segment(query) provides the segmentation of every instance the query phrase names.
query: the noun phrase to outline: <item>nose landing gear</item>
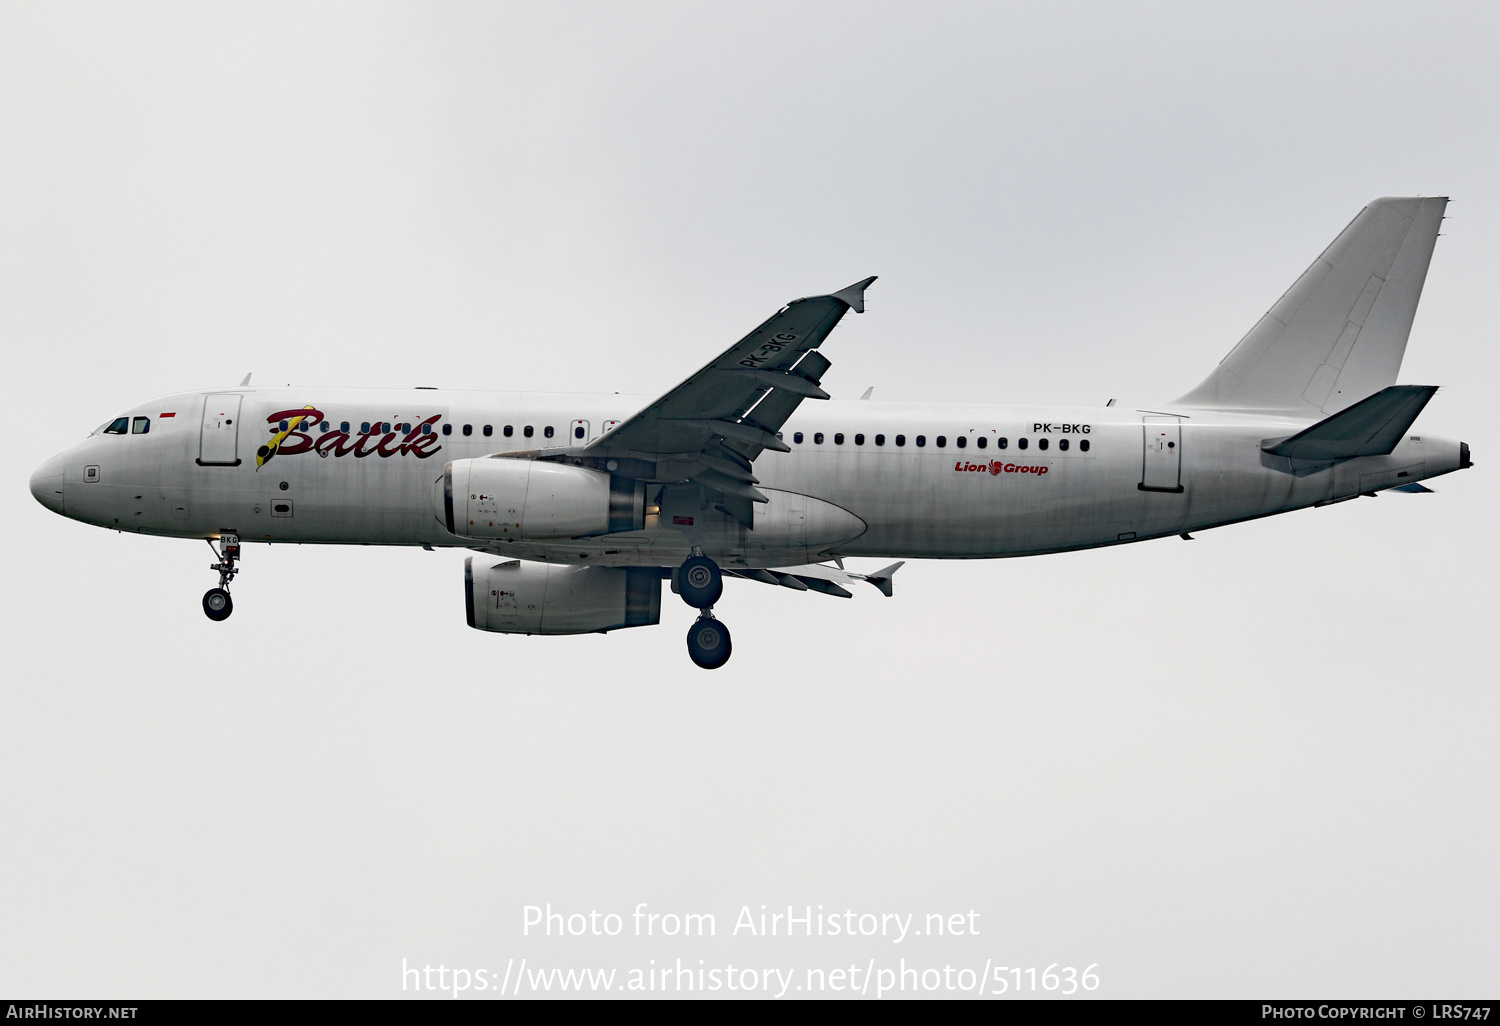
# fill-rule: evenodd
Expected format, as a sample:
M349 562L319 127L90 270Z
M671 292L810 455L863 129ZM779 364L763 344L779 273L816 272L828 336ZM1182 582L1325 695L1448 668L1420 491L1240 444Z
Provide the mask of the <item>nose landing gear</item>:
M240 542L236 533L226 531L220 534L220 547L215 548L211 538L208 543L220 560L209 568L220 573L219 586L205 593L202 603L205 614L208 618L217 622L227 619L233 611L233 602L227 587L238 572L234 564L240 557Z
M717 669L728 661L732 649L729 631L722 623L713 617L713 606L722 594L722 574L716 563L695 546L692 554L680 567L677 574L677 589L687 604L700 610L700 615L688 632L687 645L690 657L697 666L706 669Z

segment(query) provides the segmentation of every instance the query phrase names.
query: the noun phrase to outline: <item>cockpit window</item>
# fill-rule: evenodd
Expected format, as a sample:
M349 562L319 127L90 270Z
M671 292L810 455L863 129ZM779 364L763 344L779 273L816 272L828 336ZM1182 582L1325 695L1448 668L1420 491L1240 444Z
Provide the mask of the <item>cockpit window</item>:
M107 434L117 434L122 435L127 433L129 429L129 418L125 417L120 417L111 422L103 431Z
M132 421L132 434L144 434L149 432L151 424L149 417L135 417Z

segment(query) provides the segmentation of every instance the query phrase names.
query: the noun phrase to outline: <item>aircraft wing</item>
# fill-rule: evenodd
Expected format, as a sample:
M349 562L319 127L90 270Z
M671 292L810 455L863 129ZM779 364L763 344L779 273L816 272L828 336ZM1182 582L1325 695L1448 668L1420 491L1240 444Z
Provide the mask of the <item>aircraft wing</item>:
M876 279L872 276L837 292L791 302L725 352L656 401L586 447L568 454L584 460L614 460L620 473L660 480L693 480L724 498L719 504L748 526L751 522L751 503L769 501L753 486L759 481L750 470L755 459L766 449L791 451L776 435L802 400L830 398L818 385L831 363L816 350L849 309L863 313L865 289ZM648 472L637 460L655 464Z

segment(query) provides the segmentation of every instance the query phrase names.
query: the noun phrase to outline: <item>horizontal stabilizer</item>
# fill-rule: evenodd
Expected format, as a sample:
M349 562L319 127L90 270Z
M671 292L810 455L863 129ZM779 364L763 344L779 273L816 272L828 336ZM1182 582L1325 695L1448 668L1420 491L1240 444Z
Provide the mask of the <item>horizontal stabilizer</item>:
M1299 459L1334 460L1390 454L1437 390L1437 386L1392 385L1286 439L1263 445L1262 450L1273 455Z

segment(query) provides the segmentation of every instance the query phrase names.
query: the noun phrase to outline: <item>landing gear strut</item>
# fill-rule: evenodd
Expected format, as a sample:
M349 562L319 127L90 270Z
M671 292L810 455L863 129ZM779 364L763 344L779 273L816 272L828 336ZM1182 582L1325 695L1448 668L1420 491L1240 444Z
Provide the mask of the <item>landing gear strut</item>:
M731 641L728 629L712 615L714 603L722 596L722 574L716 563L695 546L692 555L680 567L677 574L677 587L686 604L700 610L700 615L688 632L687 645L690 657L697 666L706 669L717 669L727 662L731 653Z
M231 532L223 532L220 537L220 546L215 548L212 540L207 541L220 560L209 568L220 572L219 586L205 593L202 603L205 614L211 620L222 621L228 618L234 609L228 586L238 571L234 565L240 557L240 545L238 535Z

